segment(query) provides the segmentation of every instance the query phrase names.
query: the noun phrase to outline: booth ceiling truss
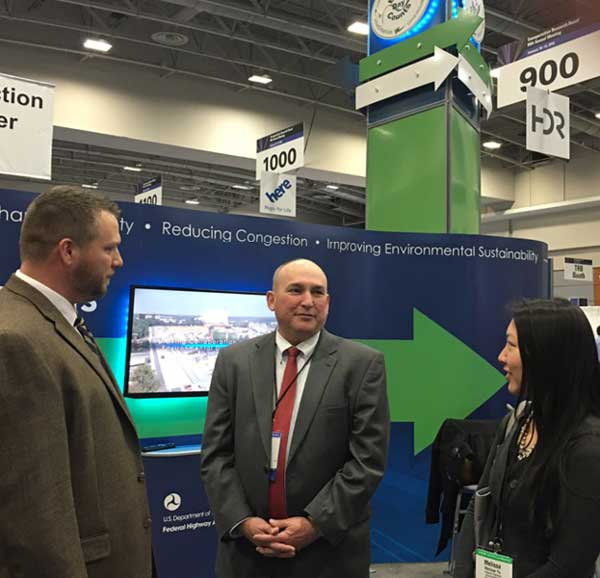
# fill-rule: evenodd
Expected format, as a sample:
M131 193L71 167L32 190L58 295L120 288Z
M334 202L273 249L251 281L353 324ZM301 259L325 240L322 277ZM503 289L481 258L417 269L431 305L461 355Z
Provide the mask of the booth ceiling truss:
M182 76L210 79L242 91L261 91L310 106L324 107L355 116L353 67L366 53L366 38L347 32L349 23L367 18L367 0L0 0L0 42L69 54L93 67L99 59L152 69L163 78ZM196 193L203 207L226 212L250 204L257 196L257 184L250 172L156 157L146 159L130 154L132 162L142 163L149 177L158 172L164 175L166 198L174 202L189 198L190 191ZM519 40L572 18L575 14L598 9L596 0L486 0L486 35L481 52L492 68L497 66L497 48L515 40ZM74 182L92 180L110 192L127 194L140 177L122 174L123 152L55 141L53 165L54 180ZM496 158L510 166L529 168L550 160L545 156L525 150L525 115L523 102L494 112L488 121L482 121L482 141L492 139L503 143L499 151L482 150L482 155ZM365 192L360 187L341 187L336 191L324 189L324 183L302 179L299 186L299 208L315 214L337 212L341 224L361 224L364 218ZM600 120L595 116L600 110L600 78L560 91L571 97L571 141L573 147L600 153ZM82 39L89 34L110 40L116 47L107 54L92 53L82 47ZM269 75L274 81L266 87L248 82L248 78L253 74ZM232 189L233 185L248 186L252 189Z

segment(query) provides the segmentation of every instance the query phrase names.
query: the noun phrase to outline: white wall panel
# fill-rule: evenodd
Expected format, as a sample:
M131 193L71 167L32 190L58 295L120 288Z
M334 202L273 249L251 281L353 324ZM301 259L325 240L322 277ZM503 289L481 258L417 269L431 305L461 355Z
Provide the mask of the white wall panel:
M531 205L544 204L558 202L565 200L564 179L564 163L555 162L551 164L540 167L529 172L531 193Z
M481 166L481 176L482 196L495 201L501 200L510 201L514 201L515 181L515 171L509 168L505 168L501 162L488 159L482 159Z

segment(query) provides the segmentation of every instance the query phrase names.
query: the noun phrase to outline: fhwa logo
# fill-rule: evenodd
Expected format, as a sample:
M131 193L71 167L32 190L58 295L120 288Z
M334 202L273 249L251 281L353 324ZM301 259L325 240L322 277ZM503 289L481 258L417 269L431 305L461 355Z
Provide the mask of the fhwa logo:
M176 511L180 507L182 503L182 497L178 494L173 492L169 494L164 498L163 503L165 509L169 511Z

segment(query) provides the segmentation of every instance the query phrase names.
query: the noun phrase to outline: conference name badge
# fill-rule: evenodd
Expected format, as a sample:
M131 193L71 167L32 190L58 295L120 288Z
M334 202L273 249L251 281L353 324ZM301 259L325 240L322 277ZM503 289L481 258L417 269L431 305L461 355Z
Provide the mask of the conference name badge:
M272 432L271 443L270 471L270 475L269 477L270 481L275 481L277 472L278 459L281 440L281 432L274 431Z
M475 550L475 578L513 578L513 561L511 557L482 549Z

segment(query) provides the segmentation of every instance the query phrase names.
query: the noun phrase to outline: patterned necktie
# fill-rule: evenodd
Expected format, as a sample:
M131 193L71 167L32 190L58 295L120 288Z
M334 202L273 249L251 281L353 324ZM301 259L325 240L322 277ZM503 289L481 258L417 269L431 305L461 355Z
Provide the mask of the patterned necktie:
M292 414L296 395L297 383L297 357L300 352L296 347L292 347L287 350L287 361L281 385L276 409L273 421L272 430L281 434L277 465L276 477L269 485L269 514L271 518L281 519L287 517L286 499L285 476L286 461L288 438Z
M112 378L112 372L93 335L84 322L83 318L79 317L75 320L74 326L81 335L86 344L95 355L97 356L108 376Z
M86 325L82 317L78 317L75 321L74 326L78 331L81 335L83 339L90 349L101 359L103 357L93 335Z

